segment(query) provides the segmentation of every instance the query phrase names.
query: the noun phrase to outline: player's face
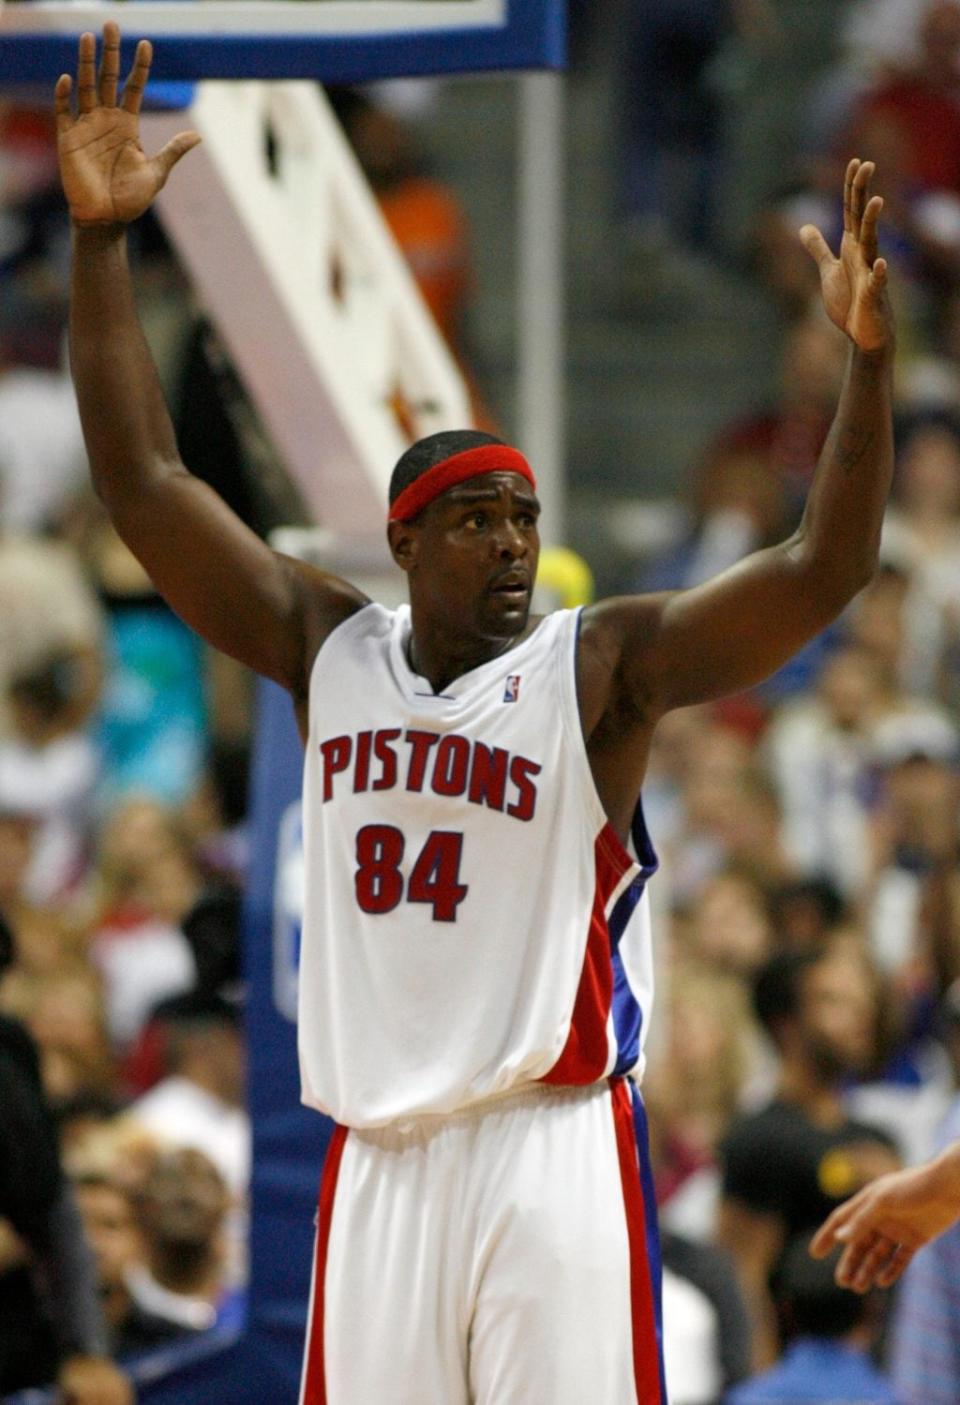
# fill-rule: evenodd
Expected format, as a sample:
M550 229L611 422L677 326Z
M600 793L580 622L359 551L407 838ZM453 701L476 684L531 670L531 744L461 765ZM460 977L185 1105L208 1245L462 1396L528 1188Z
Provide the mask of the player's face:
M449 625L483 638L502 639L519 635L526 629L539 554L539 503L528 482L519 474L500 472L481 475L445 492L425 509L418 522L399 534L407 548L406 560L392 536L396 556L409 575L412 601Z

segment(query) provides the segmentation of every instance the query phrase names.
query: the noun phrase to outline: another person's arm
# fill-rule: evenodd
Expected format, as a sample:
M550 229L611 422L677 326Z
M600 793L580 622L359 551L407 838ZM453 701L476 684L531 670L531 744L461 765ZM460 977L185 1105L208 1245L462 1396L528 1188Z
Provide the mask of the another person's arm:
M147 209L178 160L200 140L195 132L180 133L151 159L139 145L139 111L153 53L148 42L140 41L129 80L118 96L120 30L106 24L100 73L96 72L94 36L83 34L79 47L76 115L71 110L72 79L62 74L55 95L61 175L74 226L70 329L71 363L94 485L116 528L176 612L211 644L303 696L313 656L326 633L363 603L365 598L346 584L274 552L252 533L208 486L192 476L182 464L155 368L137 317L126 249L126 225Z
M927 1164L882 1176L835 1209L811 1241L810 1249L815 1258L825 1257L839 1245L844 1247L834 1274L838 1283L862 1293L874 1286L890 1287L900 1276L918 1249L944 1232L960 1219L960 1140Z

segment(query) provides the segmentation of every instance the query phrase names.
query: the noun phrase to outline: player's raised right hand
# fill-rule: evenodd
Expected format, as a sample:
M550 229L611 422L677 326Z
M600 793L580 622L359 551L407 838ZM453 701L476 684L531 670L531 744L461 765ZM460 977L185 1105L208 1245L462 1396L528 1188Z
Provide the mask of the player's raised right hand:
M55 87L55 103L61 178L73 221L82 225L128 223L146 211L177 161L201 140L199 134L188 130L175 136L152 159L145 154L139 142L139 113L152 59L152 45L143 39L138 43L134 63L117 104L120 54L120 30L114 22L104 25L100 72L96 72L96 42L93 33L84 33L79 39L76 115L72 112L71 97L73 83L69 74L62 74Z

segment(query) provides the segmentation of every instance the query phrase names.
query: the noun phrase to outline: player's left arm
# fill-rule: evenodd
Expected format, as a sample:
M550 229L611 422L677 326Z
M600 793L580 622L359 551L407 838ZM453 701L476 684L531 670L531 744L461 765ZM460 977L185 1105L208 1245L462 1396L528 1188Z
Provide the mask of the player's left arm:
M593 609L593 624L613 633L620 651L620 688L649 712L701 702L748 687L767 677L832 620L869 580L876 568L882 519L892 473L892 370L895 331L886 291L887 266L877 252L877 224L883 201L869 193L874 164L852 160L847 169L844 196L844 231L839 258L834 257L817 228L805 226L800 236L819 268L825 310L850 339L850 352L838 408L815 474L801 523L793 535L779 545L757 552L703 586L658 596L608 600Z

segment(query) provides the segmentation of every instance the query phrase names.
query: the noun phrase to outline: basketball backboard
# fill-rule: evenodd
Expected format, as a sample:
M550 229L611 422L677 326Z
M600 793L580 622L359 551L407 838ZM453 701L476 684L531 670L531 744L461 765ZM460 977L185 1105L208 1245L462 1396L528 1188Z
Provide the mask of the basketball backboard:
M121 19L131 53L134 38L158 39L154 79L312 77L327 82L357 82L365 79L450 72L560 67L564 57L562 0L203 0L142 0L134 6L113 0L0 0L0 82L44 82L75 66L76 37L85 30L98 31L106 19Z

